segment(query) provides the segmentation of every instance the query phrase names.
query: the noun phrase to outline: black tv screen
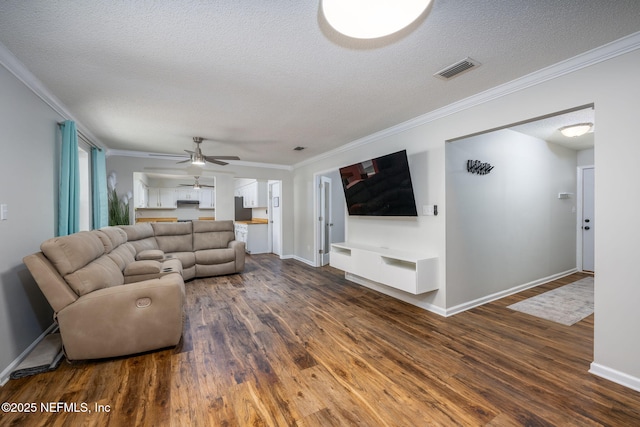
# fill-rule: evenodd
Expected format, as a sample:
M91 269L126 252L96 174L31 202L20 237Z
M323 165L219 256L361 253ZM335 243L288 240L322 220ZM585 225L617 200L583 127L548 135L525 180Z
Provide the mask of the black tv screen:
M349 214L361 216L418 216L406 152L406 150L398 152L348 166L339 168Z

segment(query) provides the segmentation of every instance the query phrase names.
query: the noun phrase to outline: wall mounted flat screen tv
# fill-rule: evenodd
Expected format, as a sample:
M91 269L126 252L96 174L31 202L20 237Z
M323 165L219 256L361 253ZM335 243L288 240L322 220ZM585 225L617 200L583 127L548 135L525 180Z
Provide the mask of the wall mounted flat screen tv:
M349 214L359 216L417 216L417 211L406 151L405 150L341 168L340 173Z

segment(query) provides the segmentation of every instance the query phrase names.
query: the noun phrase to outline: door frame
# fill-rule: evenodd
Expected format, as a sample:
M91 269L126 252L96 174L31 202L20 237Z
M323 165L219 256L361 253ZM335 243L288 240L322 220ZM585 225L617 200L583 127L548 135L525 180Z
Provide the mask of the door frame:
M313 244L313 256L312 258L314 267L322 267L322 257L319 251L321 243L320 237L322 232L321 223L318 219L320 216L320 193L321 177L328 177L335 170L329 169L314 173L313 184Z
M584 188L583 177L583 173L585 169L595 169L595 165L591 164L592 165L582 165L577 167L577 178L576 217L576 268L580 271L584 271L583 266L583 239L582 235L583 201L583 192ZM595 173L594 175L594 183L595 181Z
M268 191L268 240L268 245L269 251L281 257L282 257L283 234L282 231L282 180L269 180L267 185ZM274 200L272 193L272 188L274 184L279 185L280 193L278 201L280 217L278 217L280 226L279 229L274 228L274 212L273 208ZM273 235L277 233L280 241L280 249L279 253L273 251Z

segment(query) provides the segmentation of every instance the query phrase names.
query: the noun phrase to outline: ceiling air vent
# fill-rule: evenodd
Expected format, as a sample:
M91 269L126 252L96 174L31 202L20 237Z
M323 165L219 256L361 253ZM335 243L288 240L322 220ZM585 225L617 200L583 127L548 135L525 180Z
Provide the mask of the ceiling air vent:
M452 78L462 73L481 65L480 63L468 57L464 59L453 64L434 74L434 76L442 79L447 80Z

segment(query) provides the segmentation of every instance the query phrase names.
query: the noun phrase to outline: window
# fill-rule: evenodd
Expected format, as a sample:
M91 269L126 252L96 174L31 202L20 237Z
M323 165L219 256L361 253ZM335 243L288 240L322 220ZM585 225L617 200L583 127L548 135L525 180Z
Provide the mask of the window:
M79 167L80 187L80 206L79 231L87 231L91 229L91 191L90 154L89 150L79 146L78 149Z

